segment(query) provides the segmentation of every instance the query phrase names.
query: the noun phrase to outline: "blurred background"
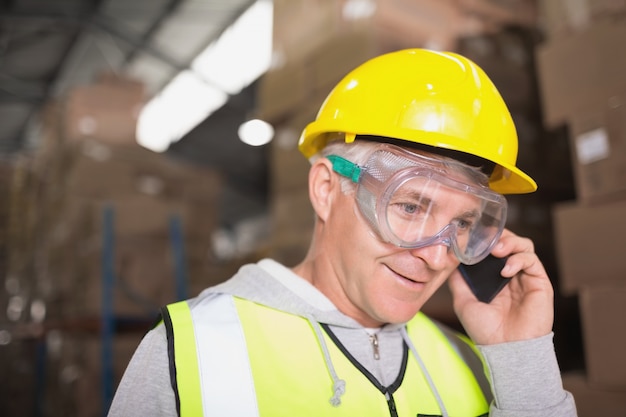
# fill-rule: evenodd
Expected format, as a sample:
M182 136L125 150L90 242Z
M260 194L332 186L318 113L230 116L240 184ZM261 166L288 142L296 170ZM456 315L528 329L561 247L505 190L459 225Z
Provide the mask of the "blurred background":
M581 416L626 416L626 362L624 358L626 301L626 0L1 0L0 9L0 416L104 416L133 350L154 321L162 305L198 294L202 289L228 279L242 264L270 256L290 266L304 257L314 221L305 183L309 164L297 151L297 139L335 83L352 68L381 53L412 47L460 52L479 64L499 88L516 123L520 142L518 165L539 182L537 193L510 197L509 229L532 238L556 289L555 344L566 388L574 392ZM435 318L459 329L446 288L442 288L423 310Z

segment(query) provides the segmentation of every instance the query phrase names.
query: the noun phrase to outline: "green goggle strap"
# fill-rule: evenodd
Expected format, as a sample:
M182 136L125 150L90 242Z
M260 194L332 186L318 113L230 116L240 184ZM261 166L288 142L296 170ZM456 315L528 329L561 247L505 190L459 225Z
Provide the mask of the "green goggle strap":
M354 183L358 183L360 178L361 173L361 169L358 165L351 162L337 155L328 155L327 157L331 162L333 166L333 170L339 174L348 178Z

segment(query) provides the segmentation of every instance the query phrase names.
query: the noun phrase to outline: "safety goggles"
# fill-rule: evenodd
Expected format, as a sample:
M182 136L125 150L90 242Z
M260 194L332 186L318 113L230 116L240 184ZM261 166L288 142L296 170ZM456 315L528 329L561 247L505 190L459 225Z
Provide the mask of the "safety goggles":
M464 264L474 264L486 257L497 242L504 228L508 203L503 196L472 180L464 173L461 163L445 161L412 153L392 145L385 145L372 152L364 166L357 165L337 155L330 155L326 157L332 162L334 171L356 183L356 199L359 211L382 240L404 248L413 249L436 245L445 245L453 250L456 257Z

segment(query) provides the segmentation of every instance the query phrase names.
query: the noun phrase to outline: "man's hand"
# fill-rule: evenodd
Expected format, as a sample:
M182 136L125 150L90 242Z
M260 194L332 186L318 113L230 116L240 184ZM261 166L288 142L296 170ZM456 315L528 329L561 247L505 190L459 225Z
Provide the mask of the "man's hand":
M534 251L534 244L528 239L522 238L505 229L499 242L491 252L496 257L510 256L501 274L512 281L488 304L478 301L471 291L458 270L454 271L449 280L449 284L453 297L454 309L469 336L477 344L485 345L536 338L547 334L552 331L554 316L554 289L541 262Z

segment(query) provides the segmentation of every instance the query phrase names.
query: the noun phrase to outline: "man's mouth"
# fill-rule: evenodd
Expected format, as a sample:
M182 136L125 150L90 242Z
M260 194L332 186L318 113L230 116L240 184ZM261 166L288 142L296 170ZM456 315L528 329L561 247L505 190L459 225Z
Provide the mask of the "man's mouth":
M387 265L387 268L395 275L411 283L416 284L425 284L425 282L424 281L420 281L416 279L401 273L391 267Z

